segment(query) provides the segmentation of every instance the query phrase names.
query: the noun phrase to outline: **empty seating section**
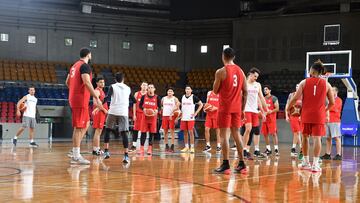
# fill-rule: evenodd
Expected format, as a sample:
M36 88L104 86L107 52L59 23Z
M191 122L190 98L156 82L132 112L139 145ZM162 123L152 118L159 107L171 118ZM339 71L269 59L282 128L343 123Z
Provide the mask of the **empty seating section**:
M193 70L187 73L188 84L194 88L199 88L212 89L213 82L216 69L200 69L198 70Z
M11 81L35 81L45 83L56 83L57 81L55 71L55 63L49 62L42 62L26 61L4 60L0 60L0 80Z
M1 115L0 119L0 123L10 122L11 123L21 123L21 119L16 117L16 103L12 102L0 102L0 111Z

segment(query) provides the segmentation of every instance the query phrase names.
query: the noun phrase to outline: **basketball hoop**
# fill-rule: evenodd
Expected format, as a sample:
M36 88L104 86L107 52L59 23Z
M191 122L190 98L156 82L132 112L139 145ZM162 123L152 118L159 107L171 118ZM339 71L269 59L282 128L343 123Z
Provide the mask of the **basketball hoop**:
M321 77L327 80L329 80L327 79L333 75L333 73L331 72L326 72L324 76L323 74Z

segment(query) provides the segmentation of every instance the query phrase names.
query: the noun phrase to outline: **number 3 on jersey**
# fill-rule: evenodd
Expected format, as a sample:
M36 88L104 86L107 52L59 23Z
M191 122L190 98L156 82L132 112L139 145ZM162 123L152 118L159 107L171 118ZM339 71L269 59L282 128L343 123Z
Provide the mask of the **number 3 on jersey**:
M233 75L233 86L236 87L238 86L238 80L237 75Z
M75 76L75 68L73 66L70 71L70 76L71 78Z

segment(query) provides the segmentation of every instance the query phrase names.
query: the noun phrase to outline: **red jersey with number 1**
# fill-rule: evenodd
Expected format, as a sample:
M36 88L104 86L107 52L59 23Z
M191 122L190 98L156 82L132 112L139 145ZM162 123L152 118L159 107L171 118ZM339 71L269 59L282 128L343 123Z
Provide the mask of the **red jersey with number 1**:
M302 110L301 115L301 119L302 123L321 124L325 124L326 113L325 110L326 88L326 80L316 77L306 78L303 91Z
M69 74L69 78L68 82L69 86L69 103L71 108L88 108L90 99L90 93L83 82L81 76L80 70L81 66L86 62L79 60L71 67ZM90 72L90 82L92 79L92 75Z
M221 82L219 90L219 112L234 113L241 113L242 99L241 101L242 95L242 88L244 80L243 76L243 72L241 68L238 66L234 64L235 65L225 65L226 74L226 78Z

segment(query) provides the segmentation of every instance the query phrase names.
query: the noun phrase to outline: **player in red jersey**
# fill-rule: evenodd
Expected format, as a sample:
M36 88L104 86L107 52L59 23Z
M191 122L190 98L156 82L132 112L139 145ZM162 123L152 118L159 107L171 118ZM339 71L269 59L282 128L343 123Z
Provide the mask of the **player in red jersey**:
M149 83L151 84L148 85L148 90L146 95L142 96L139 107L144 111L142 119L141 132L141 139L140 154L143 155L144 153L144 146L146 139L146 133L149 132L149 144L147 152L148 155L152 155L152 145L153 145L152 141L154 137L157 132L157 118L158 112L161 107L161 98L157 95L155 93L155 89L156 91L154 84ZM152 112L150 113L147 112Z
M331 86L326 80L320 77L325 73L325 68L321 61L316 61L312 66L310 70L310 77L304 80L300 83L299 88L296 92L294 96L289 103L287 111L289 112L291 107L295 104L298 99L302 96L302 110L301 115L303 140L302 149L304 155L304 159L301 165L301 169L308 170L315 172L321 172L319 161L319 157L321 150L321 137L326 135L325 127L326 111L330 110L334 104L334 98L333 94L331 90ZM314 153L313 164L311 167L309 160L309 136L312 136L314 145ZM327 107L325 106L326 98L330 101Z
M303 155L301 149L302 148L301 139L301 120L299 116L294 116L290 114L291 113L287 111L289 102L295 94L295 92L293 92L289 94L285 109L285 111L286 121L290 123L291 130L293 133L293 142L291 150L291 157L295 157L298 155L296 151L296 145L298 144L300 149L299 158L301 161L303 157ZM295 105L301 106L302 102L302 100L301 98L297 100ZM298 90L299 86L299 84L296 85L296 90ZM301 112L295 112L297 114Z
M86 48L82 48L80 51L80 59L71 67L68 76L67 74L66 84L69 89L69 102L72 112L72 124L74 129L73 134L73 146L72 153L68 155L72 157L71 163L76 164L89 164L91 163L80 155L80 147L81 141L86 132L89 125L89 113L88 106L89 108L90 95L94 97L94 103L97 107L101 108L102 104L99 98L96 94L92 85L91 81L92 77L92 73L91 68L88 64L91 59L91 54L90 50Z
M338 97L338 88L334 86L333 85L332 90L334 97L335 103L333 107L329 109L327 122L326 125L327 138L326 143L326 152L321 158L321 159L326 160L331 160L331 158L332 138L334 138L336 142L336 156L332 159L335 160L342 160L341 151L341 133L340 126L341 120L342 102L341 98Z
M133 104L133 117L134 125L132 134L132 138L133 142L132 141L132 146L129 150L130 152L135 151L136 151L136 147L137 143L138 133L141 129L141 125L143 116L143 111L139 106L141 98L147 93L148 85L148 83L146 82L142 82L140 88L141 86L141 90L135 93L134 96L136 100L136 103Z
M243 148L239 130L242 125L243 111L244 111L247 94L247 87L245 79L245 75L240 67L234 64L235 54L234 50L231 48L227 48L223 50L222 59L224 66L216 71L215 76L215 80L213 86L213 90L215 94L219 94L219 100L218 119L218 126L220 129L220 134L222 141L222 146L223 162L219 168L215 169L215 172L220 173L230 173L229 154L229 129L231 129L231 135L235 141L239 157L239 162L235 170L242 173L246 172L246 166L243 159Z
M218 115L219 99L219 95L214 93L213 91L209 91L207 94L207 104L212 106L208 110L204 108L205 113L206 111L205 131L205 135L206 145L205 149L202 151L207 152L211 150L210 141L210 129L216 129L217 145L216 151L219 152L221 151L221 147L220 130L217 123Z
M92 113L93 115L93 127L95 130L93 138L93 149L92 154L98 156L101 154L100 145L100 136L103 130L107 112L108 112L108 106L107 102L104 103L105 94L103 90L103 89L105 85L105 79L100 77L96 79L97 88L95 89L95 93L99 98L103 104L100 108L95 107L95 105Z
M274 151L275 155L278 156L279 154L278 142L276 117L279 110L279 105L278 98L275 96L271 94L271 88L269 85L265 85L263 89L264 89L265 100L267 105L268 111L267 113L266 111L266 119L262 122L261 132L264 136L266 144L266 149L265 154L270 155L272 152L270 145L269 135L273 135Z

